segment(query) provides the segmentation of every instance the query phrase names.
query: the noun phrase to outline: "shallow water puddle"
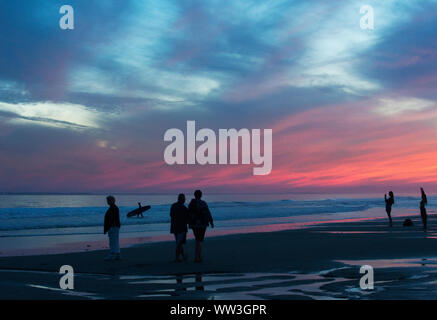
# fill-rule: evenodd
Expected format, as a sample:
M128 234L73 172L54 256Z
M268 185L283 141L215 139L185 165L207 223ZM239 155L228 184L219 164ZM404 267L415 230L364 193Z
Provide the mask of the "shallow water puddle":
M384 234L391 233L388 231L316 231L314 233L334 234Z
M361 260L341 260L337 261L347 265L358 266L369 265L375 268L395 268L402 267L406 268L411 267L417 267L437 265L437 258L409 258L407 259L383 259Z
M353 276L359 270L358 268L364 265L371 265L374 269L374 290L368 290L372 299L437 299L437 293L434 286L437 282L437 258L425 258L382 259L362 260L345 260L339 261L351 267L349 269L344 267L342 271L333 272L337 277L344 273L349 277L353 277L359 279L361 275L357 276ZM348 288L347 292L354 292L357 290Z
M100 300L105 298L98 296L97 295L93 293L83 292L72 290L66 290L58 288L33 284L28 284L29 287L47 290L54 291L58 292L64 295L79 297L86 298L94 300Z
M135 275L75 274L75 284L79 290L62 290L56 287L59 277L59 273L55 272L24 270L0 270L0 274L4 275L2 283L9 286L20 286L58 293L72 298L101 299L207 299L215 300L230 299L315 299L323 300L342 299L433 299L437 298L437 293L434 287L437 282L437 258L410 258L400 259L342 260L343 266L314 273L304 273L293 271L288 272L226 273L197 273L156 276L150 275ZM361 276L358 269L363 265L371 265L374 269L374 290L361 290L359 283Z
M328 278L322 275L318 274L282 273L247 273L243 274L198 274L176 275L172 280L167 277L163 279L158 278L141 281L130 282L130 284L139 285L147 285L153 288L153 289L137 297L144 298L155 298L159 296L194 298L217 299L284 299L291 298L300 299L304 298L309 299L345 299L340 294L324 290L322 286L350 280L341 278ZM167 286L164 288L158 288L163 284Z

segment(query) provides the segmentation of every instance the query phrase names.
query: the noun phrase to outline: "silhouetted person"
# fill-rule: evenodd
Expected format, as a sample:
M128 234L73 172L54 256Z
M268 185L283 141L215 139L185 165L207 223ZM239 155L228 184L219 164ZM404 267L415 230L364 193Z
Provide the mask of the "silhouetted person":
M391 214L392 206L394 203L394 195L392 191L389 191L389 199L385 193L384 197L386 205L386 210L389 220L389 226L392 227L392 221Z
M207 204L205 201L201 200L202 193L199 189L194 192L194 197L191 201L188 208L190 216L190 227L193 231L194 236L196 241L195 258L194 262L201 262L202 260L201 253L203 240L205 235L206 229L210 224L213 229L214 227L213 219Z
M171 223L170 232L174 234L175 239L176 243L175 260L177 262L182 261L178 258L181 254L183 260L186 260L186 255L184 252L183 246L186 242L186 235L188 230L187 226L189 217L188 210L184 204L185 202L185 194L178 194L178 201L172 205L170 211Z
M137 217L140 218L140 217L143 218L143 213L141 212L139 213L138 213ZM138 202L139 209L141 209L142 205L141 207L141 202Z
M119 236L120 224L119 212L119 208L115 204L115 197L109 195L106 199L109 207L105 215L104 222L104 234L108 233L109 242L110 250L110 254L104 260L120 260Z
M425 193L423 188L421 188L421 194L420 211L424 229L426 232L427 228L427 213L426 209L427 201L427 197Z

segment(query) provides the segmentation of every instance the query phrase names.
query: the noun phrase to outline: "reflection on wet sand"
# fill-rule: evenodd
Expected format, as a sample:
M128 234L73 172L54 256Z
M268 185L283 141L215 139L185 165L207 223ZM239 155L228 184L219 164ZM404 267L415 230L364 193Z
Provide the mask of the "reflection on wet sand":
M65 298L82 299L207 299L211 300L234 299L316 299L320 300L357 299L434 299L437 295L435 284L437 284L437 258L407 258L409 259L341 260L343 266L314 273L286 272L220 273L196 273L159 276L141 275L116 275L77 273L75 277L76 291L61 290L55 286L48 286L47 282L54 283L58 282L58 273L27 270L1 270L9 281L0 284L12 288L26 287L39 292ZM375 282L373 290L362 290L359 285L360 274L358 269L363 265L371 265L375 271ZM23 278L29 279L23 283Z
M437 281L437 259L431 258L412 258L410 259L393 259L342 261L343 267L327 270L317 273L304 274L292 272L288 273L255 273L233 274L189 274L166 278L150 277L130 284L155 286L155 289L142 294L141 298L155 299L159 296L167 299L304 299L332 300L337 299L405 299L415 297L422 299L435 299L435 289L429 290ZM366 264L375 267L375 288L371 290L362 290L359 285L360 274L359 267ZM167 284L166 288L157 288L161 284ZM175 289L168 289L173 285Z

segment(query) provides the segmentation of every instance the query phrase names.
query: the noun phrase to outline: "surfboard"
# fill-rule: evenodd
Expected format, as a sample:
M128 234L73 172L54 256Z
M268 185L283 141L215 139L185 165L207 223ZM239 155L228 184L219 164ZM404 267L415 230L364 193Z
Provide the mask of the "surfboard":
M138 208L133 210L128 213L127 212L127 217L132 217L140 214L150 209L152 207L148 205L145 206L141 206Z

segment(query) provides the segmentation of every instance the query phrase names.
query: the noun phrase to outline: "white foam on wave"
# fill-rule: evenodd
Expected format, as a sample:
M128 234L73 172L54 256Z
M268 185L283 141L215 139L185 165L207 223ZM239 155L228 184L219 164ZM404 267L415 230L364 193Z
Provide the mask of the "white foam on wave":
M255 219L289 217L320 214L351 213L377 207L384 208L384 200L379 198L359 199L343 199L303 200L286 200L249 202L247 201L209 202L210 208L216 221L229 221L239 219ZM14 230L66 228L83 227L94 227L102 225L106 207L91 206L78 207L71 206L67 207L22 207L0 208L0 231ZM152 206L143 219L131 218L126 218L126 213L135 208L130 206L120 206L121 224L126 225L164 224L170 221L169 213L170 204L161 204ZM397 208L417 208L419 199L414 197L398 197L395 204ZM428 197L429 202L432 203L434 197Z

